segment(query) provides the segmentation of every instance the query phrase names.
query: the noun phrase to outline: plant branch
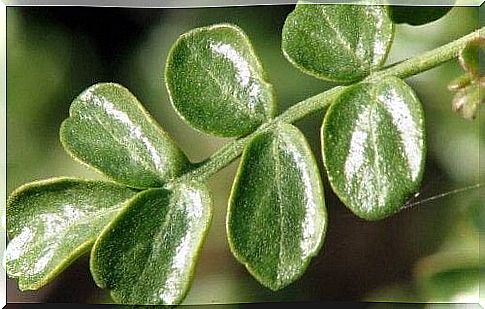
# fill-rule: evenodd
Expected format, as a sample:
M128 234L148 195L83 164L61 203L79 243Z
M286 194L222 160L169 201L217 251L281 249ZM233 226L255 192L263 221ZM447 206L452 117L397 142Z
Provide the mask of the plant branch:
M327 108L340 94L353 85L347 86L338 86L309 98L298 103L289 108L282 114L271 121L262 125L252 133L246 136L228 143L206 160L196 165L196 167L176 180L176 182L182 182L188 180L195 180L202 181L206 180L236 159L242 152L246 144L250 142L252 138L261 133L272 128L278 123L293 123L315 112ZM361 82L375 82L390 76L395 76L403 79L424 72L456 58L461 50L470 42L485 34L485 27L480 29L454 41L410 59L401 62L395 65L373 73Z

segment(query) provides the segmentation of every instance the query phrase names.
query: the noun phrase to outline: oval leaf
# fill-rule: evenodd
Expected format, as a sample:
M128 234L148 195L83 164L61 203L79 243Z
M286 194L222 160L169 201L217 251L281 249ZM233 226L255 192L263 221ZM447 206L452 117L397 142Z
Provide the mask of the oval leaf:
M137 193L133 190L108 182L63 178L57 178L32 183L22 186L11 195L7 203L7 231L10 241L5 253L6 265L6 270L10 277L17 277L20 290L35 290L48 283L79 256L88 250L104 227L112 220L122 207L124 202Z
M207 133L222 136L239 136L251 133L254 129L273 116L274 112L273 93L272 86L265 80L265 74L249 40L243 31L236 26L225 24L195 29L181 36L174 45L169 54L165 74L166 84L172 104L181 117L194 128Z
M194 184L188 185L178 185L173 190L153 189L142 192L133 199L128 207L107 227L94 245L91 256L91 272L99 287L111 289L111 295L115 301L126 304L177 304L182 301L190 286L197 257L211 221L211 197L205 186Z
M136 98L125 88L120 85L111 83L101 83L90 87L74 100L70 109L70 117L62 123L60 131L61 141L64 147L73 157L103 173L112 179L120 183L137 188L159 187L167 181L179 175L187 165L188 161L183 153L142 107Z
M418 190L421 181L425 156L424 128L423 111L420 103L411 88L399 79L392 77L373 84L360 84L352 87L339 97L326 113L321 132L324 161L333 190L350 210L359 217L369 220L378 220L393 214L400 210L410 195Z
M231 194L227 219L227 230L230 247L235 256L261 284L273 290L281 289L299 278L307 267L312 257L317 254L323 241L327 221L323 190L317 166L310 149L303 135L293 126L281 123L274 131L261 134L254 138L244 151Z
M373 70L380 68L385 60L392 41L394 28L392 23L387 14L387 9L381 6L349 5L328 5L304 3L299 3L291 14L287 18L283 28L282 49L285 56L291 63L304 72L318 78L346 83L361 79L366 76Z
M415 26L430 23L439 19L445 16L454 6L391 6L389 8L390 14L389 14L393 22L398 24L402 23L406 23Z

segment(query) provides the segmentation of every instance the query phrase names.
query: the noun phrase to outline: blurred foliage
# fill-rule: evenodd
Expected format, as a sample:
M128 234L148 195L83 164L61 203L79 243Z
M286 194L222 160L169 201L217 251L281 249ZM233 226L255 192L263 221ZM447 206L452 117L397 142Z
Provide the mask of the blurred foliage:
M224 22L235 23L244 30L252 41L277 94L279 113L298 101L334 86L302 74L285 60L280 49L282 24L293 6L256 6L250 7L183 9L51 8L8 7L7 12L7 181L7 193L26 182L59 175L95 178L96 174L75 162L63 151L58 139L59 124L67 116L70 103L82 90L97 82L110 81L121 83L135 94L193 161L202 161L230 139L208 137L188 127L176 115L169 102L162 77L168 49L180 34L195 27ZM323 113L319 112L297 124L304 132L316 156L326 187L326 199L330 221L325 244L305 274L298 282L279 292L272 292L259 285L232 256L228 248L225 229L225 218L228 196L236 165L232 164L210 180L210 186L214 196L214 219L185 304L312 300L328 300L415 301L426 302L471 300L470 295L477 298L478 281L483 279L483 259L478 259L479 233L485 230L478 190L451 195L413 207L381 222L364 222L351 215L330 191L321 162L319 130ZM458 63L452 62L407 80L416 91L425 108L428 154L425 178L420 195L410 203L454 189L478 183L485 173L478 154L485 153L483 107L480 115L473 122L463 119L451 110L452 93L446 89L447 83L462 73ZM453 8L444 18L423 26L397 25L395 40L388 63L411 57L455 39L477 28L479 20L478 8ZM89 276L88 263L85 257L70 267L56 282L37 292L19 293L14 280L8 280L8 302L110 302L106 292L97 289Z
M59 175L78 175L83 173L78 164L72 161L64 152L58 140L59 123L68 115L68 108L73 90L80 90L79 85L84 82L84 72L97 66L96 60L89 51L89 43L82 37L74 38L60 25L52 26L47 20L32 24L24 20L18 12L9 8L7 12L8 31L7 36L7 139L7 170L8 174L7 192L28 181Z

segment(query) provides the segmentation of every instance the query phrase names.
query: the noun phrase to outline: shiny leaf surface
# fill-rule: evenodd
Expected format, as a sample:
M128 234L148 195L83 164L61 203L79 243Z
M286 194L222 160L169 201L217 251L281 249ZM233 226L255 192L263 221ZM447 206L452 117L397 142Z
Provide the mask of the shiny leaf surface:
M91 272L99 287L111 289L111 295L116 302L127 304L177 304L182 301L190 286L197 257L210 223L212 203L208 190L205 186L195 184L191 185L179 185L172 190L160 189L152 189L142 192L133 199L130 204L101 235L93 248L91 258Z
M414 26L426 24L437 20L445 16L454 6L391 6L389 8L391 20L395 23L406 23Z
M388 78L373 84L359 84L350 88L331 106L325 117L321 132L324 161L333 190L350 210L359 217L369 220L378 220L393 214L400 210L408 198L419 189L422 176L425 156L424 125L422 106L411 88L398 78Z
M70 117L63 122L60 131L61 141L65 149L76 158L120 183L137 188L158 187L181 173L188 163L186 157L170 138L158 125L143 108L136 98L125 88L117 84L109 83L95 84L87 89L74 100L70 109Z
M22 186L11 195L7 203L7 230L10 240L5 254L7 274L12 277L18 278L18 282L20 290L35 290L48 283L79 256L88 250L104 227L112 220L122 207L124 202L137 193L130 189L108 182L63 178L56 178L48 180L35 182Z
M165 75L166 83L170 96L172 104L182 118L194 128L207 133L222 136L240 136L250 133L258 126L274 115L273 91L272 86L266 81L265 74L249 40L243 31L238 27L226 24L212 26L195 29L181 36L173 46L168 57Z
M261 284L274 290L280 289L295 281L303 274L313 256L317 254L322 243L327 223L324 194L318 168L305 138L299 130L289 124L280 124L274 131L263 133L254 138L244 151L236 178L231 192L227 221L228 236L231 249L235 256Z
M282 46L283 52L289 61L304 72L318 78L347 83L363 78L373 70L380 68L386 57L392 41L394 28L392 23L387 14L387 8L380 6L350 5L330 5L299 3L286 20L283 30Z

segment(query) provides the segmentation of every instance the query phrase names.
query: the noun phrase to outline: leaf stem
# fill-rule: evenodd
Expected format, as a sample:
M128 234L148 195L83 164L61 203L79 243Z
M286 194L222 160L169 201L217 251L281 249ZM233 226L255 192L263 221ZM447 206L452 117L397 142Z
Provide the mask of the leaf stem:
M220 170L239 157L245 147L253 137L273 127L278 123L293 123L319 110L327 108L338 96L352 85L346 86L338 86L304 100L296 104L289 108L283 113L271 121L262 125L252 133L244 137L235 140L225 145L210 157L201 163L197 164L195 168L178 178L175 182L183 182L189 180L205 181ZM404 78L410 77L431 69L456 58L461 50L470 42L485 34L485 27L478 30L440 47L394 65L373 73L361 82L376 82L386 77L393 76Z

